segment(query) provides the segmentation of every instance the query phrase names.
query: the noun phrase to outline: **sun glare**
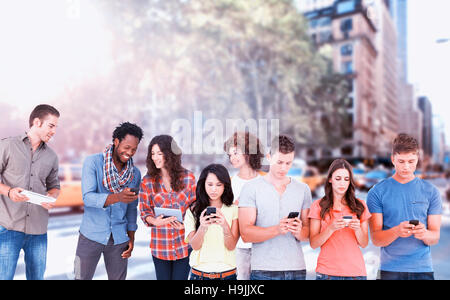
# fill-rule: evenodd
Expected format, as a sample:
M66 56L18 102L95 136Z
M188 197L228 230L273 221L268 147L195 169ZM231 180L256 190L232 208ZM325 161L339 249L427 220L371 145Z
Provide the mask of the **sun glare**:
M1 39L0 56L0 101L25 106L41 101L47 101L56 96L62 91L84 80L107 73L111 66L110 35L102 24L102 18L97 9L87 0L0 0L0 35Z

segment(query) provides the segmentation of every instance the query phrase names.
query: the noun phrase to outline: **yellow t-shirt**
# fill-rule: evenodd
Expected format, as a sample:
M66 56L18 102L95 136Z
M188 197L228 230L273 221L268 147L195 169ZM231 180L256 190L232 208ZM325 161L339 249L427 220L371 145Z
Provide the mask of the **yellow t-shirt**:
M220 225L214 224L209 226L207 231L204 236L203 244L200 250L193 250L190 255L190 266L198 270L205 272L222 272L236 268L235 250L229 250L225 247L223 230ZM235 205L228 206L224 205L220 209L231 229L233 220L238 219L238 207ZM185 228L185 242L189 243L188 236L191 232L196 231L195 226L195 220L191 210L187 210L184 222Z

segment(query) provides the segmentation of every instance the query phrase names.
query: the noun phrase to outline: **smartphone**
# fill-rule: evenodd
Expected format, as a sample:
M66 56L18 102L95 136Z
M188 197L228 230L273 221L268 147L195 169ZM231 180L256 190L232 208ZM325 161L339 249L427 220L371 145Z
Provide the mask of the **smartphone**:
M343 215L343 219L347 227L348 225L349 227L349 224L353 218L350 214L350 216L348 215L344 216Z
M208 206L205 213L205 216L209 216L209 215L217 213L216 212L216 207Z
M139 192L140 188L138 187L134 187L136 188L130 188L130 191L135 193L135 195L139 194Z
M411 220L410 219L409 224L415 225L415 226L419 225L419 221L417 220Z
M299 216L299 212L290 212L288 216L288 218L295 218Z

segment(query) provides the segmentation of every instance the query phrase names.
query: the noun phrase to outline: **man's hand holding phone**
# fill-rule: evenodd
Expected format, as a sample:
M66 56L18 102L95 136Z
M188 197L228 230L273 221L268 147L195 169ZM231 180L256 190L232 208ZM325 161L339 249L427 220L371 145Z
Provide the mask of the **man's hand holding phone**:
M115 195L119 196L117 197L119 198L119 202L125 203L127 204L137 200L138 196L136 193L129 188L125 188L123 191Z
M127 187L119 193L112 194L108 195L108 196L105 202L104 207L106 207L115 203L120 202L128 204L138 199L138 195L129 188Z
M413 234L412 231L415 226L415 225L409 223L409 221L403 221L396 227L396 231L398 236L404 238L409 237Z
M295 236L299 235L301 231L302 227L302 221L297 217L293 219L290 220L292 220L288 226L288 230Z
M288 231L292 233L295 236L299 235L301 231L302 227L302 222L299 217L300 212L290 212L288 216L288 218L290 221L288 224Z

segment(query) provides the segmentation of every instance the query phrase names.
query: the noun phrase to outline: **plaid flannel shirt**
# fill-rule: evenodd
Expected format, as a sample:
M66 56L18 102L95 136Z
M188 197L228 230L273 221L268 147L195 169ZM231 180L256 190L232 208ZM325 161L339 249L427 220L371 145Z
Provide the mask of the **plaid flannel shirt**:
M153 256L159 259L166 260L178 260L188 257L188 244L184 242L185 229L177 230L170 227L169 225L158 227L152 226L145 220L149 216L155 217L154 207L181 209L184 218L185 214L191 203L196 200L196 183L194 174L186 169L183 179L185 185L184 189L179 192L174 191L168 192L163 185L162 180L158 182L146 175L142 179L139 197L139 202L140 214L144 224L152 227L151 234L150 248ZM158 193L155 188L156 184L158 187Z

